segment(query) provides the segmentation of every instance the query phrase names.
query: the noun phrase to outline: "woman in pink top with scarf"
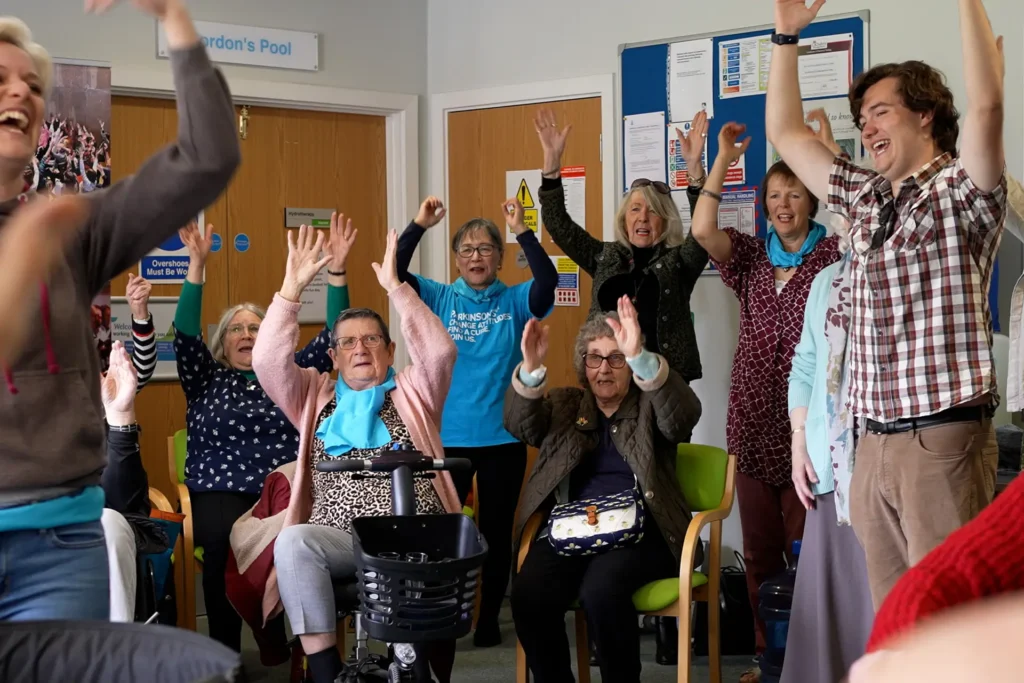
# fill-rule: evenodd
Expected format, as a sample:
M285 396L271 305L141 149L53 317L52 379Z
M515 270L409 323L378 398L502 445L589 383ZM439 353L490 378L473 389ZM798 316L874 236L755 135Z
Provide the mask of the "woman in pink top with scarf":
M325 237L304 225L297 234L289 233L289 254L284 282L268 311L253 351L253 366L262 387L300 433L300 443L289 503L274 548L274 570L268 578L264 599L265 617L283 607L306 652L315 683L332 683L342 668L336 645L336 614L331 580L356 574L350 525L354 517L390 515L390 484L387 478L353 479L349 473L315 471L316 462L332 457L375 458L395 443L411 444L415 449L436 458L444 457L438 430L457 350L443 325L408 285L399 282L396 270L397 233L390 231L383 263L372 266L399 313L412 364L396 373L392 367L395 347L382 316L369 309L348 309L334 321L330 354L338 377L295 365L294 352L299 334L300 294L327 262L319 258ZM449 474L443 473L432 480L416 479L415 486L418 513L460 512L462 508ZM427 654L440 681L448 681L454 656L454 642ZM246 531L236 526L231 538L236 548ZM251 533L258 534L260 525L254 525Z

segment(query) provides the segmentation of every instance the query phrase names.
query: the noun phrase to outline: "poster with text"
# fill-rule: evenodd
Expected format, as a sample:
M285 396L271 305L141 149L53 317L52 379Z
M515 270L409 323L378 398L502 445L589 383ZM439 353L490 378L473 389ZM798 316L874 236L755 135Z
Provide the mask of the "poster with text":
M689 185L687 164L683 157L677 130L682 131L685 137L689 137L693 121L684 121L677 123L669 124L667 133L668 153L668 184L671 190L686 189ZM707 170L707 140L705 137L701 161L703 167Z
M561 172L562 183L564 190L565 206L569 215L577 225L586 227L586 172L584 166L562 167Z
M757 187L744 187L722 191L722 200L719 207L719 229L732 228L742 233L752 236L756 236L756 219Z
M517 197L524 208L524 221L527 227L535 232L539 241L542 235L539 215L540 211L539 198L539 192L542 179L542 172L539 168L534 170L512 171L506 171L506 197ZM513 244L517 243L516 235L512 229L505 225L506 243Z
M837 98L810 100L803 101L802 105L806 124L817 130L819 124L807 119L808 114L816 109L823 109L830 123L833 136L840 148L850 156L854 163L859 165L864 163L864 157L859 130L856 125L851 112L849 102L846 97ZM767 141L767 168L779 161L780 157L771 143Z
M153 376L153 380L178 380L176 358L173 346L174 338L173 323L178 297L150 297L148 307L153 320L156 342L157 363ZM132 314L126 297L111 297L111 316L113 340L123 342L130 356L133 350L132 335Z
M568 257L559 255L549 257L555 266L558 277L555 302L555 306L580 306L580 270L578 265Z
M138 273L144 278L155 284L180 284L184 282L188 272L190 260L187 248L176 231L158 247L145 256L141 260ZM206 227L204 212L200 212L196 219L201 234L205 236Z
M714 103L713 92L714 86L713 65L713 39L706 38L670 44L669 53L669 118L673 120L689 119L702 110L706 111L708 118L714 118Z
M853 33L841 34L801 39L798 45L798 67L801 96L806 98L827 97L847 97L853 76Z
M719 43L719 96L724 99L757 95L766 93L772 50L771 36L766 34L733 40L726 40Z
M624 117L624 166L625 170L624 185L628 189L636 179L643 179L665 182L666 176L665 148L666 140L666 121L664 112L653 112Z

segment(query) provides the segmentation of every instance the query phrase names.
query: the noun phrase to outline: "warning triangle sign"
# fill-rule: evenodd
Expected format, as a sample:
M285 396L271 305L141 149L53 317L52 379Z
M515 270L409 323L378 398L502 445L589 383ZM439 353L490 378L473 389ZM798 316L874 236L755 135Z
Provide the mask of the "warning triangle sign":
M525 179L522 179L517 192L517 196L524 209L535 208L534 200Z

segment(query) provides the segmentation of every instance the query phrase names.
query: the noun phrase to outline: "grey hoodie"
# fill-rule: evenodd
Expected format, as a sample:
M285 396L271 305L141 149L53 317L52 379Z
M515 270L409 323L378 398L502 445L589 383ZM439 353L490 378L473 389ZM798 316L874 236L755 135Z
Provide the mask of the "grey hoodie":
M0 385L0 508L51 498L97 484L105 464L105 433L100 388L100 367L90 323L90 302L108 281L135 263L211 203L225 190L240 161L233 106L226 82L210 61L202 45L169 55L177 95L178 139L145 162L136 173L107 189L87 194L91 216L46 283L42 283L34 301L21 302L40 311L28 334L35 340L11 367L5 368L6 386ZM0 231L22 201L24 197L0 203Z

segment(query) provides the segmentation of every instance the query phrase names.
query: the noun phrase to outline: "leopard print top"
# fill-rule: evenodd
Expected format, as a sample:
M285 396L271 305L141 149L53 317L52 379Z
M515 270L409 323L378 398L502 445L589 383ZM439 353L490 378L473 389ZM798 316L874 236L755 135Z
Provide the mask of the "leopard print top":
M364 516L388 516L392 514L390 477L382 475L373 475L369 478L353 480L351 472L320 472L315 469L316 463L331 457L325 453L323 441L314 437L311 460L312 474L313 508L309 524L328 526L350 533L352 518ZM414 484L418 514L442 514L446 512L438 494L430 479L416 478ZM389 392L379 414L390 434L392 441L411 445L412 441L408 430L398 413ZM356 449L340 457L364 459L371 459L380 455L388 446L377 449ZM317 417L316 429L335 411L336 403L333 397Z

